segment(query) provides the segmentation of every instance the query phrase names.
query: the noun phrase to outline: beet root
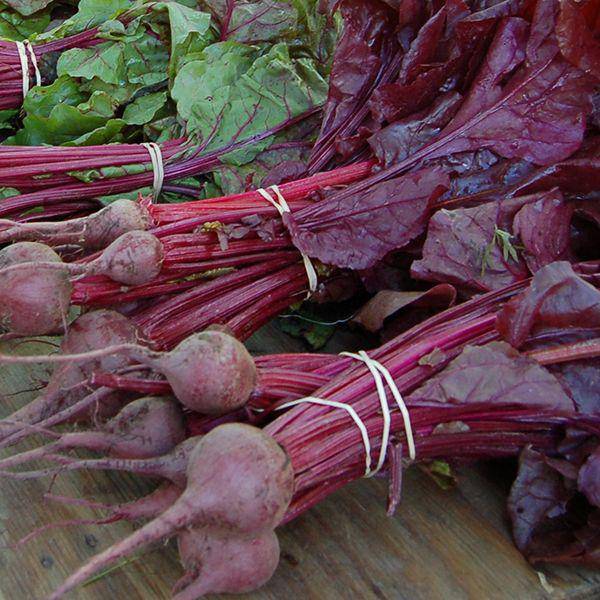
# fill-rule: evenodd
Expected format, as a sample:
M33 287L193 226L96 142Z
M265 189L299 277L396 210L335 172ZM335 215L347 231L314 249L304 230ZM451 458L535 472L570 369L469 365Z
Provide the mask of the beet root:
M163 374L170 384L174 394L183 405L191 411L207 414L224 414L240 408L245 405L255 386L257 377L254 360L243 344L233 337L218 331L206 331L191 336L182 342L173 350L147 363Z
M145 397L133 401L127 405L112 419L105 425L105 434L103 450L108 451L111 456L141 459L164 455L172 450L185 439L185 430L183 414L179 405L172 398L160 397ZM89 449L95 449L92 445Z
M140 459L165 455L186 438L182 412L178 404L173 399L165 398L144 397L125 405L117 415L106 423L100 430L66 433L60 436L56 434L57 440L47 445L0 460L0 469L6 469L32 460L41 459L48 455L64 450L83 448L98 452L105 452L114 457Z
M144 347L133 344L123 344L89 352L47 356L24 357L0 355L0 363L12 363L35 364L43 362L52 363L69 363L94 360L108 356L117 355L137 361L154 369L165 376L176 398L188 409L200 413L220 415L231 412L244 406L253 390L256 382L256 367L252 358L242 343L227 334L213 330L191 335L170 352L163 353L151 351ZM110 369L101 369L104 373Z
M59 366L53 373L43 393L28 404L15 412L4 421L0 421L0 442L15 432L20 432L22 438L28 433L14 421L30 424L40 423L80 401L90 393L86 383L94 371L99 370L108 372L119 369L127 364L127 356L109 353L99 359L80 363L70 362ZM62 353L79 353L123 343L131 343L137 341L138 336L134 324L124 316L111 310L98 310L81 315L71 323L62 341L60 349ZM120 394L110 394L103 398L100 416L110 416L111 411L115 415L114 407L120 405Z
M190 495L198 497L193 501L194 511L202 513L202 523L225 529L230 528L240 532L252 532L274 529L282 519L292 496L294 483L292 466L286 453L273 438L257 428L245 424L231 423L219 426L201 438L190 457L188 469L188 485L180 501L185 502L190 500ZM203 490L216 490L213 494L203 492Z
M133 501L115 505L109 505L85 499L54 495L49 493L43 497L63 504L80 506L107 511L110 515L110 523L119 520L136 521L156 518L176 502L183 490L179 487L166 481L149 494ZM102 519L99 524L108 520Z
M127 232L148 229L153 222L148 211L142 204L126 199L119 199L97 212L86 217L59 222L19 223L4 220L0 221L0 243L27 241L33 241L42 242L51 246L76 245L81 247L88 251L99 250L107 246L116 239Z
M241 537L233 537L227 533L218 533L203 529L191 529L180 533L178 537L178 547L182 564L186 573L175 585L173 600L194 600L210 593L216 594L225 593L237 594L249 592L263 586L271 578L277 567L280 553L278 539L274 531L269 530L256 535Z
M99 554L69 577L50 598L55 600L114 562L141 548L192 528L208 531L208 537L221 540L215 547L216 554L211 555L200 533L199 541L185 540L186 558L192 566L197 564L203 551L215 564L219 561L218 545L226 555L220 559L238 556L241 564L251 563L264 553L270 557L269 568L257 577L255 584L264 582L267 572L273 572L272 564L277 560L278 550L271 534L283 517L292 497L294 480L292 467L287 454L273 439L258 428L240 424L225 424L214 429L196 443L189 457L186 489L175 503L160 516L145 525L130 536ZM232 578L230 570L223 570L220 576L224 579L218 581L215 574L209 578L212 589L228 586ZM194 586L203 589L202 574L194 579ZM248 590L250 576L239 581ZM252 551L253 543L257 545L256 551Z
M25 242L0 250L0 265L5 265L0 272L0 329L21 336L54 334L64 330L72 290L72 286L67 272L57 267L62 260L52 249L32 242Z
M88 264L81 265L87 274L100 274L105 275L114 281L128 285L141 285L150 281L159 275L164 258L164 250L161 241L149 232L143 231L132 231L122 235L111 243L98 258Z
M0 475L7 478L23 480L35 479L47 476L55 476L67 471L82 470L110 470L128 472L138 475L168 480L180 488L185 487L187 480L187 469L190 456L192 451L200 439L200 435L185 440L178 445L169 453L161 456L144 459L110 458L88 459L80 459L50 452L44 454L44 459L56 463L61 466L51 468L28 471L15 472L2 470Z
M0 250L0 269L4 269L16 265L29 262L52 262L61 263L62 260L58 254L48 246L44 244L35 242L23 242L10 245Z
M50 285L53 281L57 293L61 292L61 282L66 278L71 286L69 276L96 275L104 275L119 283L132 286L147 283L159 275L164 258L164 251L162 243L157 237L147 231L133 231L124 234L111 243L98 257L89 262L63 263L60 257L49 246L43 251L44 245L31 242L18 242L15 247L35 247L34 257L27 259L25 249L19 248L18 256L24 256L19 266L14 263L0 270L0 275L7 281L17 276L22 270L27 270L27 277L34 283L38 280L45 283L44 292L49 293L54 291ZM9 299L15 296L9 289L4 292ZM69 287L68 300L72 289Z

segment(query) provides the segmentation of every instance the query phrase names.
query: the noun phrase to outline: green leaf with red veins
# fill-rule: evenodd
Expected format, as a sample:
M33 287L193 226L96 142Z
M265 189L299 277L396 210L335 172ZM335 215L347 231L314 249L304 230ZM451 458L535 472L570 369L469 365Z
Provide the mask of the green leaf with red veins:
M3 0L3 4L7 5L22 15L27 16L32 15L50 5L55 0Z
M187 123L188 134L197 142L203 152L208 151L251 138L321 105L324 100L327 88L326 83L317 71L313 62L307 59L291 59L286 44L276 44L263 55L257 47L246 46L233 42L224 42L211 45L206 48L199 59L186 64L177 75L172 90L172 96L177 103L178 113ZM272 144L272 137L221 156L222 162L238 166L247 163Z

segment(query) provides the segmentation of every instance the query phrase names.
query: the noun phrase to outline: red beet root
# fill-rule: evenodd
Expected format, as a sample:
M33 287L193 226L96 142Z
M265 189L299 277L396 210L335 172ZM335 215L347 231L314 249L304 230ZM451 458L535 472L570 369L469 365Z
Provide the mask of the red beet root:
M209 564L225 563L227 558L233 558L240 567L238 575L231 572L236 569L211 570L195 577L190 593L195 593L194 589L211 590L246 591L263 582L272 571L279 552L271 534L284 515L292 496L294 478L290 461L283 449L270 437L257 428L240 424L227 424L215 428L196 444L189 458L187 487L175 504L161 515L124 540L101 553L71 576L50 598L56 600L103 568L141 548L193 527L207 531L206 537L183 538L184 560L194 567L202 560ZM263 556L268 556L265 572L258 572L254 583L249 569ZM212 550L208 542L211 538L218 541ZM193 597L184 594L181 598Z
M241 342L223 332L211 330L192 335L182 342L173 350L165 353L153 352L146 348L135 344L123 344L88 352L50 356L20 357L4 355L0 356L0 362L13 363L72 363L80 361L88 361L118 354L125 361L134 360L152 368L164 375L178 400L187 408L195 412L210 414L224 414L242 407L248 399L254 388L256 380L256 369L253 359ZM102 372L110 372L110 369L102 368Z
M72 290L67 272L55 267L61 262L60 257L51 249L40 244L25 242L18 247L8 247L0 251L0 267L5 266L0 272L0 329L19 335L45 335L60 332L64 327ZM40 264L50 265L47 268L40 268Z
M182 564L187 573L175 584L173 600L193 600L210 593L216 594L225 593L239 594L252 591L262 586L271 578L277 567L279 559L279 545L277 536L274 531L268 530L256 536L234 537L228 532L215 533L205 529L198 528L184 531L178 535L178 547Z
M11 434L17 432L23 437L29 433L13 421L29 424L41 423L85 398L89 392L84 385L95 370L110 371L118 369L128 364L126 356L109 353L103 357L83 363L72 362L60 365L53 373L43 393L0 423L0 442ZM61 353L78 353L124 343L131 343L137 341L137 333L134 325L124 316L116 312L108 310L99 310L82 315L71 324L61 344ZM106 409L114 414L115 401L119 399L119 394L105 396L99 409L99 415L106 414ZM84 415L90 415L87 409Z
M82 448L98 452L105 452L114 457L140 459L160 456L169 452L185 438L183 416L177 403L173 399L146 397L134 401L128 404L99 430L66 433L59 437L56 441L45 446L12 456L0 461L0 468L4 469L67 449Z
M126 199L119 199L97 212L86 217L59 222L38 222L33 224L16 222L5 220L0 221L0 243L17 242L31 240L44 243L50 246L71 245L77 245L88 251L101 250L125 233L132 231L148 229L153 221L147 210L142 204Z

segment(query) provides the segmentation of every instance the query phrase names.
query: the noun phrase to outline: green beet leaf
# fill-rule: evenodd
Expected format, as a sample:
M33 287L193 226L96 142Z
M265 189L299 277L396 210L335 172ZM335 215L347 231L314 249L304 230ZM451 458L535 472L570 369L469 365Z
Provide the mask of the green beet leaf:
M201 59L190 62L183 67L175 79L172 90L172 97L177 103L178 113L187 123L188 135L198 143L204 152L242 142L271 129L322 104L327 92L327 84L309 59L294 60L290 58L287 46L279 43L263 54L256 48L232 42L212 44L202 54ZM221 158L222 162L239 166L252 160L272 144L272 136L224 154Z
M13 10L3 7L0 3L0 37L7 40L21 41L45 30L50 22L50 16L49 11L44 10L30 16L25 16Z
M2 0L5 5L13 9L22 16L29 16L48 7L54 0Z

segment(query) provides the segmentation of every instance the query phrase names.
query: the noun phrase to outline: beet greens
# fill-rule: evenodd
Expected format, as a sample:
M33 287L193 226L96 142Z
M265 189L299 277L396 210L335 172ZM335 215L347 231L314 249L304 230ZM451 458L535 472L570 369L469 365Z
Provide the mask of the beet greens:
M389 479L388 514L400 507L403 471L414 463L513 459L519 466L506 502L515 545L529 561L600 566L600 257L597 244L600 215L599 3L595 0L329 0L205 0L193 8L175 3L117 3L105 25L81 26L93 3L83 0L74 16L31 41L44 69L44 84L26 94L22 126L0 151L0 303L0 325L7 338L65 332L59 353L45 357L0 356L0 365L46 362L57 366L44 392L0 423L0 449L39 434L45 445L1 458L0 477L28 480L85 470L122 471L159 481L155 492L122 505L48 495L48 499L98 511L101 517L52 524L32 532L20 544L54 526L146 520L138 530L81 566L51 597L56 599L129 554L174 536L185 572L172 591L177 600L191 600L207 593L246 593L266 583L277 567L280 551L275 531L351 481L378 473ZM363 354L249 354L242 342L275 316L309 298L313 305L349 298L357 310L334 320L357 323L387 341ZM0 42L0 78L10 79L11 102L19 102L14 42ZM164 181L160 178L144 140L156 141L163 157ZM131 72L131 48L153 58ZM66 313L74 306L85 312L69 325ZM81 459L76 448L94 453ZM137 201L113 196L133 193Z

